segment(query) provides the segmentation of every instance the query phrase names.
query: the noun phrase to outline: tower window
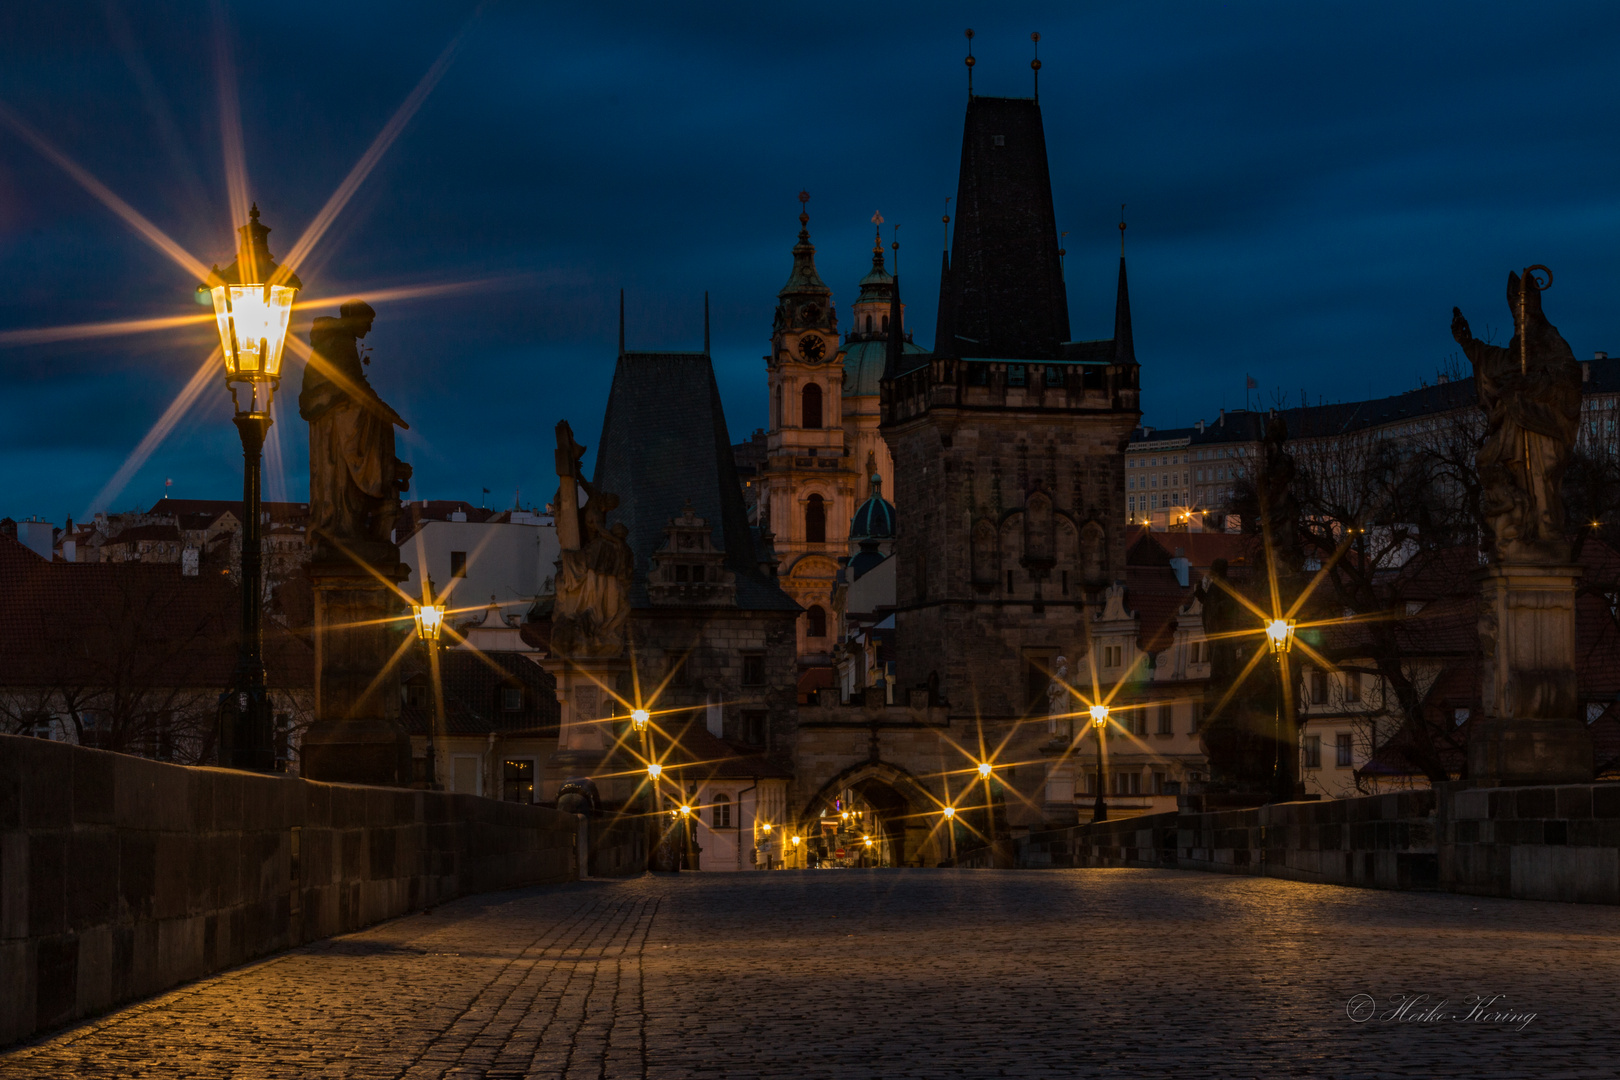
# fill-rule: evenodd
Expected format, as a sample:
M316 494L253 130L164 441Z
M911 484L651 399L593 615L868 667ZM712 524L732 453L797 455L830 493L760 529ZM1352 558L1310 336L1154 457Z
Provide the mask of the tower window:
M807 611L807 635L812 638L823 638L827 636L827 619L825 609L819 605L811 605Z
M868 315L865 318L865 329L869 334L873 328L873 323L872 316Z
M805 521L806 541L812 543L824 543L826 539L826 514L825 503L819 494L811 494L806 502Z
M822 427L822 390L818 384L810 383L805 386L802 393L802 422L801 426L807 429L818 429Z
M1022 387L1026 385L1027 369L1024 364L1010 364L1007 368L1007 385L1011 387Z
M467 559L467 552L453 551L450 554L450 572L452 578L465 578L467 573L466 567Z
M882 317L882 331L886 333L889 329L889 324L890 318L887 314Z
M1064 376L1063 369L1056 365L1048 365L1045 369L1045 385L1048 387L1061 387L1064 382Z

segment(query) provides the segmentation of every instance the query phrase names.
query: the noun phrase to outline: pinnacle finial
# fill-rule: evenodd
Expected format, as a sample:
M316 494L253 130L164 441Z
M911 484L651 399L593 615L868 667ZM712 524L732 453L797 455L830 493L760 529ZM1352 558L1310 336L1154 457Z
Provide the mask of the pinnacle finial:
M884 220L880 212L875 211L870 221L874 224L875 242L874 251L881 252L882 247L880 227Z
M1125 211L1126 203L1121 203L1121 219L1118 226L1120 231L1121 247L1121 256L1124 257L1125 253L1125 231L1127 227L1125 219Z
M967 56L964 61L968 72L968 87L970 100L973 96L973 84L972 80L973 70L976 61L972 54L972 40L975 35L973 29L969 28L964 31L968 46Z
M1032 32L1031 39L1034 46L1034 57L1031 62L1034 81L1034 100L1038 103L1039 92L1038 85L1039 71L1042 65L1038 57L1038 45L1040 38L1039 32Z
M798 216L801 223L801 229L800 240L808 240L808 218L807 206L810 196L807 190L801 190L798 197L801 204L801 214Z

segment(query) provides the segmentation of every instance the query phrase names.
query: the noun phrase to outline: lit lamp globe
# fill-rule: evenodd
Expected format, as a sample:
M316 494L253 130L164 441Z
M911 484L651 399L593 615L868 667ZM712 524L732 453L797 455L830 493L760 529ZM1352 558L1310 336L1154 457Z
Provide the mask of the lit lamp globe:
M277 266L266 246L269 229L260 223L257 205L252 206L249 223L241 228L237 260L222 270L214 266L204 287L208 290L215 311L227 381L235 397L235 384L244 383L249 386L249 414L267 410L270 398L279 381L292 308L301 283L296 275Z
M950 819L954 818L955 812L955 808L951 806L945 806L942 811L943 814L946 819Z
M650 719L650 715L647 709L641 708L637 708L631 711L631 720L633 728L638 732L643 732L647 729Z
M993 770L993 766L989 762L979 763L977 767L979 775L986 778L990 776Z
M655 762L648 765L648 775L656 780L661 774L663 770L660 764Z
M430 589L424 591L423 603L412 605L417 637L421 641L430 645L439 641L446 611L445 607L441 604L434 603Z
M1099 704L1090 706L1089 713L1093 725L1099 728L1103 727L1108 723L1110 712L1109 707L1105 705Z
M1289 652L1295 635L1295 621L1290 619L1279 619L1272 620L1267 624L1265 632L1272 652L1278 654L1283 654Z

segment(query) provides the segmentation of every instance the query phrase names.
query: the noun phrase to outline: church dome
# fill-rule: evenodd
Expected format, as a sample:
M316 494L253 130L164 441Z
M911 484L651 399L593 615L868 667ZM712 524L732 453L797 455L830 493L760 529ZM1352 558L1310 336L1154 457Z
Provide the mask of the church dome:
M885 339L853 341L846 345L844 365L844 395L849 396L878 396L886 362L888 343ZM908 340L903 344L902 351L905 355L926 353L926 349Z
M873 495L859 507L851 522L850 535L851 539L890 539L895 536L896 520L894 505L881 497L881 477L875 473L871 478Z

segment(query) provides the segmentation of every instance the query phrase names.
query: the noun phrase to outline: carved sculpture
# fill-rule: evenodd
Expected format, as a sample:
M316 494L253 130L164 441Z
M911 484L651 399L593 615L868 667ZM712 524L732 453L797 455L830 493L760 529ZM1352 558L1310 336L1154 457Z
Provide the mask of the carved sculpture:
M552 620L552 651L561 657L618 657L624 649L624 626L629 614L628 594L633 568L633 556L626 539L628 529L621 523L608 527L607 515L619 505L618 496L597 491L583 477L580 464L585 448L576 442L567 421L557 424L556 468L560 487L555 505L557 534L560 550ZM583 507L579 506L578 491L583 489L588 499Z
M1058 655L1055 662L1055 668L1046 690L1048 704L1049 732L1054 735L1067 735L1071 729L1071 714L1074 710L1070 706L1070 692L1066 681L1068 670L1066 658Z
M1506 347L1489 345L1474 338L1460 309L1453 307L1452 334L1474 366L1478 402L1486 417L1487 433L1476 457L1484 513L1492 529L1492 561L1499 563L1563 563L1570 557L1560 486L1579 427L1581 372L1570 347L1543 313L1540 285L1531 266L1522 277L1509 273L1507 295L1516 331Z
M376 314L368 304L355 300L342 305L339 318L315 318L309 339L315 357L305 368L298 409L310 428L310 527L317 560L345 559L352 555L377 559L381 545L392 546L392 535L400 510L399 494L408 487L412 467L396 458L394 427L409 428L405 421L374 392L362 369L357 342L371 330Z

